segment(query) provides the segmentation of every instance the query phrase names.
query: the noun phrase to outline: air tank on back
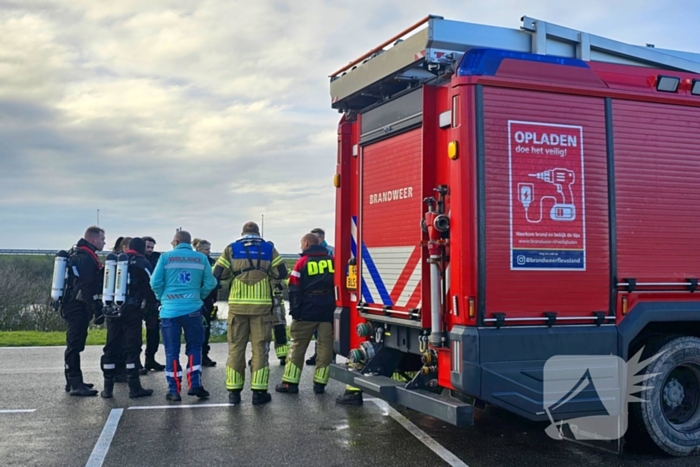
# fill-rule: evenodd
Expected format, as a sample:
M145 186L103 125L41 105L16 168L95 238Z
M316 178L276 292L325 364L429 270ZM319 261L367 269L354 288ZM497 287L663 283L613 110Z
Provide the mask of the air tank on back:
M56 255L54 263L54 267L51 291L51 299L54 301L58 301L62 298L65 284L67 264L69 253L61 249Z
M128 281L128 266L129 260L128 255L122 253L117 257L114 297L114 301L115 305L119 306L123 305L126 300Z
M104 284L102 298L103 304L106 306L114 301L116 284L117 260L118 259L117 254L111 253L106 257L104 272Z

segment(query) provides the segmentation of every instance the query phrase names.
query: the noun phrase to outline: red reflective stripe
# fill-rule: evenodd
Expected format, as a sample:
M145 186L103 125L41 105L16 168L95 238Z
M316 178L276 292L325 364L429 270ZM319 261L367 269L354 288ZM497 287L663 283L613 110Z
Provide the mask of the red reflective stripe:
M181 390L180 380L179 380L178 376L177 376L179 372L178 369L178 361L176 360L174 361L173 362L174 374L173 378L174 377L176 385L177 393L180 394Z
M187 374L188 387L191 389L192 387L192 382L191 378L193 363L193 356L192 353L189 357L189 364Z
M422 288L419 283L419 285L415 289L406 305L406 308L412 309L417 307L420 302L421 298L421 294Z
M295 264L293 271L301 274L306 265L308 261L308 256L302 256ZM300 284L300 278L294 275L290 275L289 282L290 285L295 285L295 286Z
M399 299L421 258L422 249L417 247L413 251L406 265L400 275L393 290L390 295L393 302L396 303Z

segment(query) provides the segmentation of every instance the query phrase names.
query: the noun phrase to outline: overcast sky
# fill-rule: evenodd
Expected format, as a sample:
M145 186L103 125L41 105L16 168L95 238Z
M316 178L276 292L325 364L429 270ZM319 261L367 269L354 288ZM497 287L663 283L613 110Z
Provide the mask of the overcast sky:
M631 43L700 52L700 1L590 0L583 2L552 0L427 1L423 0L181 1L0 0L0 248L69 248L89 225L96 223L97 209L110 244L119 236L153 235L165 250L178 226L211 241L216 252L238 237L242 223L265 216L265 234L283 253L296 253L300 236L314 227L324 227L332 239L334 218L335 131L339 115L329 107L328 74L428 14L438 14L451 19L517 28L525 15Z

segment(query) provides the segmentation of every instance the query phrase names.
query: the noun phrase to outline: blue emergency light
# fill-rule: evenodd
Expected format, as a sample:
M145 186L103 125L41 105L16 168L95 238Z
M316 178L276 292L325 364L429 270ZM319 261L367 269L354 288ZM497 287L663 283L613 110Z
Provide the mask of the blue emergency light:
M544 55L521 52L496 49L478 48L474 48L465 53L460 62L457 72L458 76L472 76L476 75L495 76L501 64L504 59L510 59L560 65L570 66L582 68L590 68L583 60L572 58L549 55Z

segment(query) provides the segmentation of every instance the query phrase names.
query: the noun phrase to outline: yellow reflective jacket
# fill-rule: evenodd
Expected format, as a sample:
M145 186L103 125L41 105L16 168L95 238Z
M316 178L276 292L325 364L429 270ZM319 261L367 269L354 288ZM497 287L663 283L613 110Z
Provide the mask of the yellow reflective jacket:
M221 281L232 279L228 302L229 306L229 313L248 315L262 315L271 313L273 304L271 280L284 280L287 276L287 268L282 258L271 243L255 235L247 235L226 247L214 265L213 270L214 276Z

